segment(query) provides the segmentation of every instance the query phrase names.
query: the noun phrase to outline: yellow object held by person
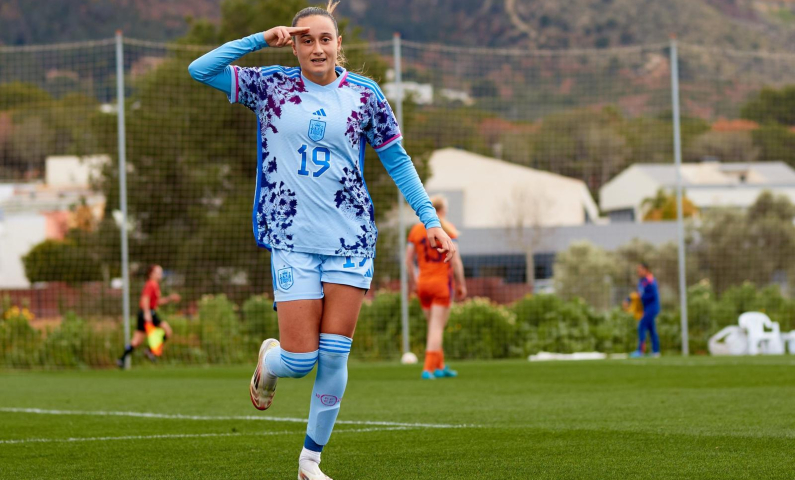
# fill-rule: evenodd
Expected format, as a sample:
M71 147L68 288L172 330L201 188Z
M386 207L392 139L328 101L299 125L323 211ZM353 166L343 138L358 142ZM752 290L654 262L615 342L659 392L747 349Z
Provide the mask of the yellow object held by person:
M145 329L149 348L154 355L158 357L162 356L163 350L165 334L164 328L156 327L150 322L145 322Z
M625 310L629 313L631 313L636 320L639 321L641 320L644 314L643 305L640 296L637 292L632 292L629 296L630 301Z

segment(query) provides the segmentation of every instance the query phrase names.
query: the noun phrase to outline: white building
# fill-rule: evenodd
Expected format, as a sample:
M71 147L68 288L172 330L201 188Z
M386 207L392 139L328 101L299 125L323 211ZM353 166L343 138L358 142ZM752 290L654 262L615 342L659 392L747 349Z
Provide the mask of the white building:
M403 81L402 86L405 98L409 99L414 103L420 105L429 105L434 103L434 89L432 84L407 81ZM459 102L467 106L475 105L475 101L468 92L446 88L442 88L438 91L436 101L445 100L449 102ZM396 82L387 82L382 85L385 96L392 102L397 102L401 100L400 87Z
M405 96L411 98L414 104L425 105L429 105L433 103L433 86L430 84L421 84L417 82L404 82L402 84L402 90ZM396 102L401 100L401 90L399 85L393 82L389 82L382 85L385 96L391 101Z
M560 175L538 170L453 148L434 151L430 159L430 176L424 184L430 194L444 194L450 202L449 219L461 228L548 227L581 225L598 221L598 208L584 182Z
M22 214L7 216L0 210L0 289L23 288L28 288L30 284L25 275L22 257L29 252L32 247L46 238L46 226L47 220L44 216L35 214Z
M753 204L761 193L766 190L787 196L795 203L795 170L783 162L733 163L705 162L682 165L682 184L688 199L701 210L719 207L748 207ZM645 199L652 197L662 188L668 191L676 191L676 175L675 166L671 164L634 164L619 174L600 189L600 204L602 212L613 221L639 221L643 218L641 205Z
M102 168L110 162L110 157L106 155L83 156L82 157L72 156L50 156L46 158L45 171L45 182L48 187L53 188L75 188L84 189L100 178Z
M105 196L90 189L92 182L97 179L101 170L111 159L105 155L83 157L69 156L50 156L46 160L45 182L10 184L0 184L0 288L27 288L31 285L25 275L22 257L28 253L33 246L47 239L62 239L65 231L74 226L73 206L84 202L96 219L102 218L105 202Z

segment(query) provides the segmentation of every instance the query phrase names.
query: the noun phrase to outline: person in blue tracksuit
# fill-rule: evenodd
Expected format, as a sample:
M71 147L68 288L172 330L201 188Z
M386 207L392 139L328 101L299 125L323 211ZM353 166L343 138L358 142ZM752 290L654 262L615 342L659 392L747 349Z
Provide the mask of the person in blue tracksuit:
M652 350L652 354L655 358L660 356L660 343L656 328L656 318L660 311L660 304L658 284L647 263L639 263L636 268L639 279L638 286L638 291L643 307L643 316L638 324L638 349L631 354L632 357L641 357L643 354L643 345L647 329L651 338Z

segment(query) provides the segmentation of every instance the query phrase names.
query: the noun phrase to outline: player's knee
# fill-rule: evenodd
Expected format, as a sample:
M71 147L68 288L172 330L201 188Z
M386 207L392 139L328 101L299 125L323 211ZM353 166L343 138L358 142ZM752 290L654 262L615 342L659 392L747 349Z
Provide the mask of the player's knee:
M320 342L318 362L319 374L324 377L329 376L334 378L343 379L342 384L347 380L347 363L352 341L351 337L322 333L320 337Z
M347 364L348 356L344 354L324 352L322 349L318 358L319 365L328 370L347 370Z
M310 369L302 370L289 370L290 374L287 375L288 378L302 378L309 374L312 370L312 368L308 368Z
M305 354L298 358L295 354L282 350L281 355L281 361L285 367L286 377L295 378L302 378L309 374L313 369L318 360L317 351L311 353L315 354L307 358Z

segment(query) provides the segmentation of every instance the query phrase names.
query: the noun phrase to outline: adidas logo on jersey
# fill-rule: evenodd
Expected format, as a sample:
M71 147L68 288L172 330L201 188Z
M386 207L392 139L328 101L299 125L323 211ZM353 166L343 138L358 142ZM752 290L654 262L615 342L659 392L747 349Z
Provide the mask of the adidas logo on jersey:
M373 276L373 269L374 268L370 267L365 274L365 277L368 278L372 278Z
M320 109L313 113L313 115L318 116L326 117L327 116L323 108Z

